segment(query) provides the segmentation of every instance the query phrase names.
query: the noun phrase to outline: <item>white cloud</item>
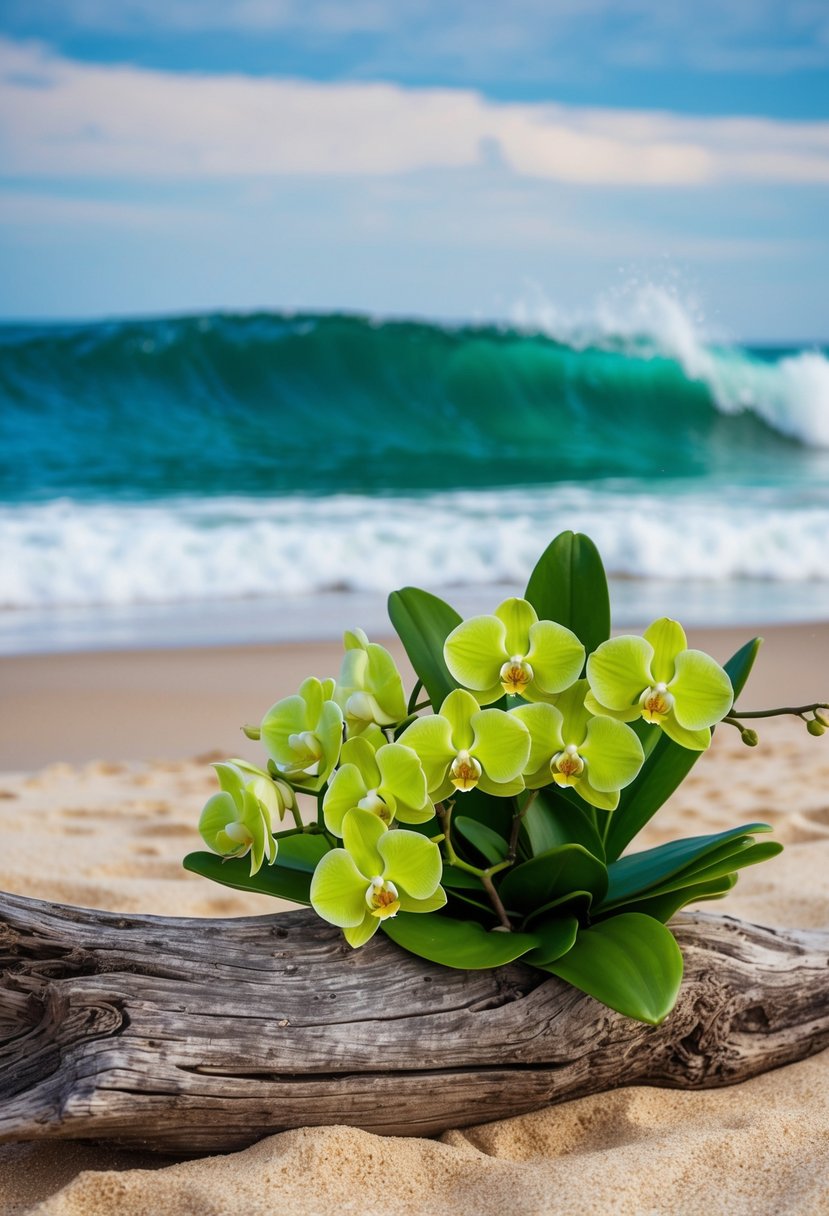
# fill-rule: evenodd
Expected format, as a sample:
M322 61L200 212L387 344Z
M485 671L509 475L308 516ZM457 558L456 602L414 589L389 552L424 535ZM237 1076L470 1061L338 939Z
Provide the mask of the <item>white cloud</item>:
M40 45L0 41L0 156L7 176L111 180L121 178L190 179L401 175L425 169L468 169L495 158L518 176L555 182L599 186L690 186L721 182L829 183L829 122L789 122L764 119L692 118L663 113L493 102L470 90L404 87L381 83L328 83L223 75L210 76L158 71L133 66L80 63L53 54Z

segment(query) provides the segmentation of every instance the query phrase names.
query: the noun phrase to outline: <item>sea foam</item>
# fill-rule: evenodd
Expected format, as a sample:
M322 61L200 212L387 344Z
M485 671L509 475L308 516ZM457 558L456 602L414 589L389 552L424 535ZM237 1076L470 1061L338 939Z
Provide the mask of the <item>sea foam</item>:
M523 588L529 569L553 534L568 527L586 532L597 542L610 574L618 577L707 581L757 579L779 582L813 581L824 596L828 579L829 491L820 502L791 500L767 489L656 495L621 486L610 488L572 486L541 490L468 491L419 497L235 498L165 500L148 503L80 503L69 500L0 506L0 606L7 609L56 606L119 605L294 596L336 590L384 592L406 583L440 588L494 584Z

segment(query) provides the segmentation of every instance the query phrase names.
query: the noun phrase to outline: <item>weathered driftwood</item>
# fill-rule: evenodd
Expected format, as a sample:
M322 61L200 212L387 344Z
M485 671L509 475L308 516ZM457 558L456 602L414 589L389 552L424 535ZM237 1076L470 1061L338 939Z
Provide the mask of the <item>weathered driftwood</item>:
M345 1123L382 1133L420 1135L531 1111L546 1104L634 1083L696 1088L726 1085L818 1052L829 1044L829 934L772 930L713 915L685 916L676 925L687 969L678 1006L661 1028L650 1028L617 1015L563 983L520 964L483 972L461 972L421 962L380 935L360 951L352 951L337 932L308 911L233 920L199 920L115 915L3 895L0 903L0 1141L53 1137L93 1139L181 1154L237 1149L270 1132L301 1126Z

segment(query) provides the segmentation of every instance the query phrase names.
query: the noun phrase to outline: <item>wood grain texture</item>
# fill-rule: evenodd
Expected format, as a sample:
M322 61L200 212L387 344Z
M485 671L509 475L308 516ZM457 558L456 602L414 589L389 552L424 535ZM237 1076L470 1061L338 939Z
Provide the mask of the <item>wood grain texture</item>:
M385 1134L424 1135L528 1112L553 1102L635 1083L697 1088L727 1085L815 1053L829 1045L829 934L766 929L710 913L679 916L673 925L685 957L685 977L677 1007L661 1027L647 1027L614 1013L569 986L519 963L491 971L461 972L430 964L399 950L381 934L360 951L351 951L337 931L306 910L256 918L210 920L125 916L0 895L0 1142L52 1137L100 1140L176 1154L201 1154L242 1148L267 1134L295 1127L343 1123Z

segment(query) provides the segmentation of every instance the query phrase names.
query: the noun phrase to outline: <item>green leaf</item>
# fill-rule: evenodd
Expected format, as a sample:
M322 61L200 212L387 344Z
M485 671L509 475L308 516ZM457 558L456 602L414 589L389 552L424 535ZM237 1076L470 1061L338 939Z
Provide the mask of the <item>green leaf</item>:
M723 856L703 868L692 867L689 871L684 871L668 882L659 885L658 890L664 892L681 889L691 882L695 883L711 881L736 871L772 858L783 851L783 846L778 842L773 841L757 843L747 841L736 853Z
M597 549L591 540L583 534L567 531L558 535L542 554L529 579L525 597L534 607L540 619L555 621L570 629L577 635L589 654L610 636L610 611L608 587L603 565Z
M751 838L753 833L771 831L767 824L746 824L720 833L672 841L651 849L625 856L610 863L608 867L609 885L601 906L603 910L622 903L662 884L667 880L684 872L691 873L698 865L703 869L712 859L720 857L723 846L736 843L736 852L741 847L739 842Z
M543 967L563 957L574 946L579 930L579 923L575 916L560 915L535 925L533 932L541 939L542 944L525 956L525 961L539 967Z
M511 798L498 796L484 792L477 787L458 795L456 810L462 813L465 818L472 819L484 825L503 838L508 839L511 831L514 804Z
M312 874L319 861L330 848L325 836L320 833L303 833L283 837L277 836L278 844L278 866Z
M444 886L453 889L476 891L484 895L484 890L479 878L475 875L465 870L455 867L444 861L443 874L441 881Z
M508 871L499 888L499 893L506 906L530 913L564 896L577 891L589 890L598 901L604 896L608 882L606 866L579 844L567 844L553 848Z
M380 927L392 940L412 953L445 966L463 969L482 969L500 966L510 962L533 949L543 946L543 939L538 935L486 929L476 922L456 920L436 914L401 914L383 921Z
M678 945L669 930L657 920L639 913L623 913L580 931L572 949L560 959L543 967L604 1004L628 1017L653 1025L661 1023L672 1009L677 999L683 971L683 961Z
M274 866L264 868L252 877L249 873L249 862L243 858L223 859L209 852L196 852L187 855L182 862L184 869L235 889L254 892L286 899L298 903L309 905L311 875L307 872L281 867L279 859Z
M519 840L526 854L537 855L563 844L577 843L581 845L597 859L604 861L604 848L590 813L581 801L571 797L554 787L547 787L540 790L523 817Z
M489 865L496 865L505 859L508 849L508 843L503 837L485 825L465 816L460 816L453 819L452 826L479 852Z
M690 751L673 742L659 730L656 743L649 750L646 746L646 760L636 780L621 792L619 805L611 816L605 843L608 860L616 859L682 782L703 752ZM737 651L725 665L725 670L731 679L735 700L745 685L763 639L755 638ZM651 732L658 732L658 727L653 726L645 728Z
M735 886L738 876L734 872L711 881L696 883L671 890L664 891L660 888L644 894L641 898L634 898L624 905L624 912L638 912L649 916L666 924L679 910L688 904L700 901L720 898ZM619 914L618 910L603 914L601 909L593 913L596 922Z
M420 589L408 587L391 593L388 602L388 610L391 621L403 644L414 669L426 690L432 705L437 711L448 693L458 686L447 669L443 656L443 648L446 637L462 620L461 616L441 599Z
M586 924L589 913L593 903L593 895L587 891L572 891L534 910L526 916L522 929L529 931L532 926L533 933L553 912L562 917L565 913L573 915L581 924Z

